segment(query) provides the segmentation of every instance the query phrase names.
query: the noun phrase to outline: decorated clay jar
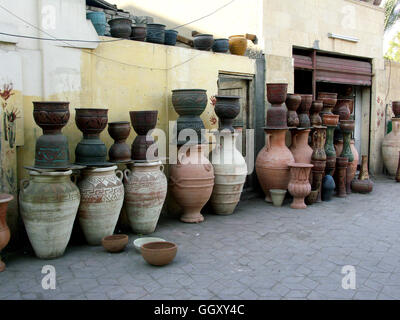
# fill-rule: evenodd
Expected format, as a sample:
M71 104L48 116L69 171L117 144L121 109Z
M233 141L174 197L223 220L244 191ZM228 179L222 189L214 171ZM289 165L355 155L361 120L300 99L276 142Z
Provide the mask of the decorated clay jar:
M397 170L398 162L398 157L400 150L400 118L392 118L392 130L389 134L385 136L382 145L382 149L383 159L384 165L388 172L390 176L395 176Z
M297 209L303 209L308 208L304 201L306 197L310 194L311 190L311 186L309 181L309 177L311 169L314 165L302 163L289 163L290 173L290 179L288 187L288 190L293 197L293 201L290 208Z

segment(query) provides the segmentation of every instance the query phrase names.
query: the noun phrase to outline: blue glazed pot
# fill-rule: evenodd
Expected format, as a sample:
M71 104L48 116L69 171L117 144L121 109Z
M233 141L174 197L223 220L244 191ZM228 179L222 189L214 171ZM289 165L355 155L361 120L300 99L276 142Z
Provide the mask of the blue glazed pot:
M104 36L106 29L106 23L107 25L105 14L104 12L88 12L86 15L87 19L89 19L91 20L94 27L99 36Z
M200 50L205 51L209 51L213 45L214 43L213 35L207 34L199 34L195 36L193 41L194 43L194 48Z
M164 44L165 40L165 28L166 26L162 24L155 24L151 23L153 24L147 24L147 34L146 41L149 42L153 43Z
M229 48L229 39L226 39L222 38L220 39L215 39L214 43L212 47L212 50L213 52L224 53L228 52Z
M329 201L332 199L335 187L336 187L333 177L331 175L327 175L323 178L322 183L322 193L321 193L323 202L324 201Z
M164 44L168 45L175 46L177 38L178 32L179 31L173 30L166 30L165 33L165 40Z

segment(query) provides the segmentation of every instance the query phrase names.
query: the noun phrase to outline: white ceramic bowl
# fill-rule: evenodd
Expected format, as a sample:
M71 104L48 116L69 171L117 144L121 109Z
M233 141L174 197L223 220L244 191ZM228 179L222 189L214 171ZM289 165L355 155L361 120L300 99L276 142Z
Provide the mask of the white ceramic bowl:
M140 254L141 250L141 247L142 245L147 243L154 242L167 241L161 238L153 237L144 237L142 238L137 238L133 243L136 249Z

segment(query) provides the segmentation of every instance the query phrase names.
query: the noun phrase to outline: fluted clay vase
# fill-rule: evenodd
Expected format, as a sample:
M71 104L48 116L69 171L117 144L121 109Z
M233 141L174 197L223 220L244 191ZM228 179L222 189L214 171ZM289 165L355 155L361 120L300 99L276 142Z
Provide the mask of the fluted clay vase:
M346 190L347 194L351 194L351 183L355 177L359 161L359 155L357 150L355 146L355 142L353 138L350 143L351 150L353 155L353 161L348 164L348 166L346 176Z
M307 94L302 94L301 97L301 103L299 108L298 109L298 113L300 121L299 127L303 128L307 128L311 127L310 114L309 114L312 103L313 95Z
M272 202L269 190L272 189L278 189L287 190L290 177L290 172L288 164L295 161L291 152L287 147L285 143L285 137L287 130L282 129L274 130L265 129L267 139L267 144L259 153L256 160L256 171L259 182L266 196L265 201Z
M181 222L192 223L199 223L205 220L200 212L211 196L214 184L214 173L213 166L205 156L204 152L208 149L208 145L202 145L182 146L178 151L178 155L177 164L170 165L170 180L169 185L171 193L177 203L183 210L183 214L180 218Z
M322 119L319 113L322 111L323 106L323 102L320 100L316 100L312 102L312 104L310 110L311 115L310 116L311 126L318 126L322 125Z
M318 100L322 100L323 104L323 109L320 114L321 114L321 117L324 114L333 114L332 111L332 110L335 106L337 102L337 93L319 92L318 95Z
M78 185L81 195L81 200L78 212L79 222L86 239L89 245L101 245L101 240L106 236L113 234L118 220L123 203L124 195L124 188L122 182L123 174L120 170L116 170L117 166L85 169L81 171L81 178L78 183Z
M390 176L395 176L397 171L398 163L398 157L400 150L400 118L392 118L392 130L389 134L385 136L382 145L382 149L383 159L384 165L388 172Z
M400 101L393 101L392 104L392 110L395 116L395 118L400 118Z
M346 187L346 173L348 165L348 158L343 157L339 157L337 158L336 171L336 188L337 196L342 198L347 196Z
M295 209L306 209L307 207L304 201L306 197L310 194L311 190L311 186L309 180L310 172L313 165L309 164L301 163L289 163L290 173L290 181L288 185L288 191L294 198L290 208Z
M396 182L400 182L400 151L399 153L399 157L398 168L396 174Z
M136 163L129 165L129 169L124 170L125 206L126 212L132 231L138 234L150 234L154 232L156 228L167 193L167 180L163 172L163 166L160 160L156 162L142 163Z
M59 257L63 255L71 236L73 226L77 213L80 201L80 193L78 188L71 180L72 170L61 172L42 172L30 171L30 180L22 180L19 197L20 212L30 241L37 257L44 259L51 259Z
M243 56L245 55L247 47L247 40L245 36L243 35L234 35L229 37L229 50L231 54Z
M290 148L290 150L292 153L296 163L304 163L311 164L311 160L313 152L313 149L309 146L308 141L309 136L311 129L306 129L308 130L297 130L293 133L292 138L292 144Z
M131 150L128 144L126 144L126 139L128 138L131 129L129 121L122 121L120 122L113 122L108 124L108 132L113 139L114 143L110 148L108 153L109 155L109 160L112 162L126 162L131 160Z
M0 252L6 247L10 239L10 231L7 225L6 218L8 203L13 200L13 196L8 194L0 194ZM4 271L6 267L5 263L1 260L1 256L0 259L0 272Z
M287 107L288 111L287 116L287 125L290 127L298 127L300 123L299 116L298 118L297 110L299 107L301 103L301 95L297 94L292 94L288 93L287 96L285 103Z
M364 155L363 154L360 172L358 178L359 179L354 179L351 183L351 187L353 192L366 194L372 192L373 188L373 182L370 180L368 170L368 156Z
M211 162L214 168L215 182L212 194L210 201L214 212L220 215L228 215L233 213L239 201L247 175L247 166L245 160L240 152L236 149L236 140L238 133L229 134L225 133L216 133L217 145L210 155Z

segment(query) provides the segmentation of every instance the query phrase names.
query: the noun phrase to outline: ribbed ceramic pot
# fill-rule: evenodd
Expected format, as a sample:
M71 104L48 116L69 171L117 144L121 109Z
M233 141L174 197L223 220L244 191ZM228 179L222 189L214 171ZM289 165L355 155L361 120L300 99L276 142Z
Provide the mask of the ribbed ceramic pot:
M335 106L337 102L337 93L320 92L319 91L317 100L322 100L323 104L323 109L321 112L321 116L324 114L333 114L332 111L332 110Z
M197 135L198 139L198 143L205 143L206 139L200 130L205 129L204 124L200 116L204 111L207 105L208 100L206 90L200 89L177 89L172 91L172 102L175 110L179 115L177 122L178 145L181 145L187 142L189 140L186 136L179 140L179 135L183 129L190 129L194 130Z
M256 160L256 171L259 182L266 196L265 201L272 202L269 190L272 189L278 189L287 190L290 177L290 172L288 164L295 161L291 151L286 147L285 138L287 130L286 129L272 130L266 129L267 144L259 153Z
M108 21L108 23L111 27L110 32L112 37L120 38L129 39L132 32L132 20L127 18L115 18Z
M368 156L364 155L363 154L362 159L360 172L358 178L359 179L354 179L351 183L351 187L353 192L365 194L372 192L373 188L373 182L369 179L368 166Z
M128 144L126 144L126 139L128 138L131 129L129 121L121 121L119 122L113 122L108 124L108 132L113 139L114 143L110 148L108 153L109 155L109 160L112 162L125 162L131 160L131 150Z
M74 221L76 217L80 201L80 193L78 188L71 180L72 170L61 172L42 172L30 171L30 180L22 180L19 197L20 212L30 241L37 257L44 259L51 259L59 257L63 255L71 236Z
M214 52L221 53L225 53L229 51L229 39L222 38L220 39L215 39L212 47L212 51Z
M302 163L311 164L311 160L313 152L313 149L309 146L308 142L310 131L312 130L309 129L305 130L297 130L293 133L292 138L292 144L290 148L290 150L292 153L296 163Z
M304 201L306 197L310 194L311 190L311 186L309 180L310 172L313 165L309 164L301 163L289 163L290 173L290 180L288 185L288 189L289 193L293 196L293 201L291 205L291 209L306 209L307 207Z
M167 192L167 180L163 172L163 167L161 161L156 162L142 163L136 163L129 165L129 169L124 170L124 176L125 198L124 202L127 216L131 227L134 233L141 234L150 234L155 231L166 196Z
M116 171L117 166L85 169L81 171L81 176L78 185L81 195L81 200L78 212L79 222L86 239L89 245L101 245L101 241L105 236L112 235L116 226L123 203L124 197L124 188L122 183L123 173L119 170Z
M288 93L287 96L285 103L287 107L288 111L287 116L287 125L290 127L298 127L300 123L299 116L298 118L297 110L299 107L301 103L301 95L297 94L292 94Z
M310 114L311 112L310 118L311 126L318 126L322 125L322 119L320 115L319 114L322 110L323 106L323 102L319 100L315 100L314 102L313 100L310 110Z
M213 35L209 34L197 34L194 38L193 42L194 44L194 48L200 50L205 51L209 51L212 47L214 43L214 40Z
M10 231L7 224L6 219L6 218L8 203L13 200L14 196L7 194L0 194L0 252L6 247L10 239ZM1 256L0 259L0 272L4 271L6 267L4 263L1 259Z
M243 35L234 35L229 37L229 50L231 53L231 54L243 56L245 55L247 47L247 40L245 36Z
M236 140L239 133L228 134L230 133L216 133L217 145L210 155L211 162L214 168L215 182L210 201L213 209L216 214L223 215L228 215L233 213L240 200L240 198L247 175L247 166L245 160L240 152L236 149Z
M164 44L165 40L165 25L161 24L149 23L151 24L147 24L147 32L146 41L151 43Z
M298 109L299 121L300 119L299 127L303 128L307 128L311 127L311 123L309 113L313 100L313 95L309 94L302 94L301 97L301 103L299 108Z
M392 104L392 110L395 116L395 118L399 118L400 116L400 101L393 101Z
M148 110L144 111L129 111L132 126L137 134L135 139L132 144L132 148L131 153L133 160L142 161L150 161L155 160L154 158L158 157L158 150L154 150L152 154L147 155L148 150L155 142L153 137L148 133L154 129L157 123L158 111L156 110Z
M384 165L388 172L390 176L395 176L396 174L398 162L398 157L400 150L400 118L392 118L392 130L389 134L384 137L382 145L382 152Z
M43 169L62 169L70 167L70 161L68 141L66 136L62 135L61 130L67 123L70 117L69 102L48 101L37 102L33 102L34 109L32 114L36 123L43 131L43 135L37 139L35 149L35 167Z
M144 26L132 26L132 30L130 38L132 39L130 40L141 41L145 41L146 39L147 32L147 28Z
M219 124L219 130L229 130L230 132L234 132L233 123L234 119L237 117L240 112L240 96L215 96L216 102L214 110L220 121Z
M165 33L165 37L164 44L168 45L175 46L176 44L177 39L178 31L174 30L166 30Z
M214 184L214 173L213 166L205 156L204 152L208 149L208 145L194 145L188 148L185 144L178 151L178 155L177 164L170 165L170 180L169 185L170 191L176 202L183 210L183 214L180 219L182 222L191 223L199 223L205 220L200 212L211 196Z

